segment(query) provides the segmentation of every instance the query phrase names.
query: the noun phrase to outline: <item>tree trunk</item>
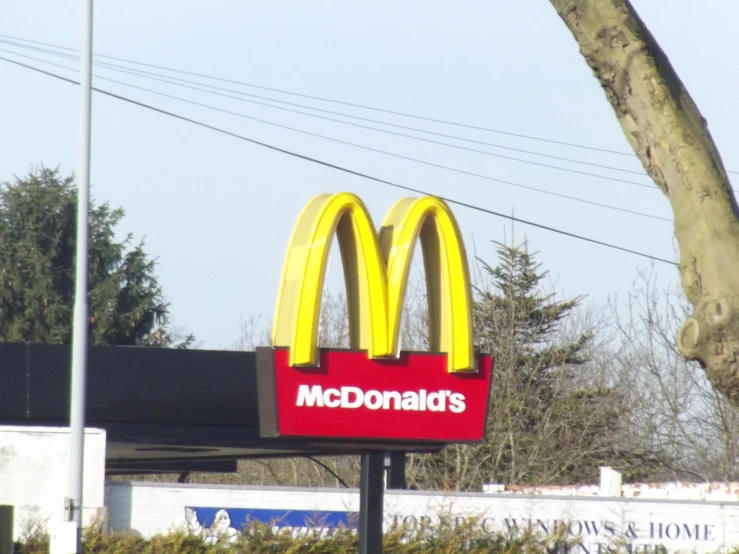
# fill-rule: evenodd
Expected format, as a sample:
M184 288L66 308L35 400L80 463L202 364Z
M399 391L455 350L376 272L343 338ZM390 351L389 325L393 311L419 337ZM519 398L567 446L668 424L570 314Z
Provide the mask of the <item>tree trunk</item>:
M678 345L685 358L699 361L714 386L731 400L735 406L739 406L739 226L736 203L722 161L701 114L658 44L628 0L550 0L580 46L580 51L604 90L629 141L647 172L670 201L674 215L674 232L679 246L682 286L693 307L693 313L678 332Z

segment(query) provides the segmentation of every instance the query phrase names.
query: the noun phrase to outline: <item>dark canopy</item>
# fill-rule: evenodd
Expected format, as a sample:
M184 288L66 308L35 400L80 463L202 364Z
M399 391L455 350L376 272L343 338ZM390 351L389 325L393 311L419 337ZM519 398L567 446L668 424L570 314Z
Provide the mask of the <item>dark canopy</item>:
M383 442L350 443L334 440L265 439L260 436L255 352L186 350L133 347L95 347L88 350L86 426L105 429L107 433L106 469L108 473L171 472L188 471L234 471L237 458L301 455L356 454L364 450L396 450L437 451L440 445L406 444ZM16 344L0 343L0 424L10 425L69 426L69 380L71 347L61 345Z

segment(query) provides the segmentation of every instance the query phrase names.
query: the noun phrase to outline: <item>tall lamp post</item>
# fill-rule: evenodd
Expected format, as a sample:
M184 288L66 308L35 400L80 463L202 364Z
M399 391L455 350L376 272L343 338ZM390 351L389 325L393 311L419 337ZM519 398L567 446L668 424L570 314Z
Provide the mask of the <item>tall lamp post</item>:
M93 15L93 0L83 0L81 66L80 154L77 214L75 297L73 319L73 334L71 368L70 401L70 413L69 498L71 502L70 518L77 524L77 553L81 552L82 499L83 495L85 412L86 400L85 396L86 380L88 319L87 285L88 281L88 243L91 131L92 59Z

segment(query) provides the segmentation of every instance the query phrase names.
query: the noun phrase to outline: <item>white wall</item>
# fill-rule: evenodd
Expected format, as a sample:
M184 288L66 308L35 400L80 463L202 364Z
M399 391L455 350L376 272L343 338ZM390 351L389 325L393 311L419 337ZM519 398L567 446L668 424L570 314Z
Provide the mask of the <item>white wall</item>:
M633 546L633 551L646 554L656 551L656 545L662 545L670 551L687 549L702 552L713 552L725 546L739 545L739 503L702 502L588 497L572 498L502 494L432 494L414 491L387 491L385 499L385 526L402 521L410 525L431 525L441 517L462 518L480 516L479 524L486 530L503 530L512 525L525 525L528 520L550 532L556 526L567 526L571 536L580 536L583 542L582 554L603 554L606 547L620 537ZM244 508L254 509L332 511L357 511L359 502L357 490L334 489L269 488L204 485L175 485L156 483L117 483L106 483L106 505L110 511L112 529L131 529L145 536L177 529L186 529L185 508L224 509L231 514L231 526L238 527L244 520Z
M14 505L14 540L18 539L25 526L32 520L39 521L48 526L63 520L64 512L64 499L68 494L69 466L69 428L44 427L0 426L0 505ZM106 434L104 430L86 428L85 437L83 496L83 523L89 523L104 504Z
M660 483L642 483L622 484L619 493L617 485L608 496L621 496L625 498L647 498L652 499L693 501L701 500L725 502L739 502L739 482L708 482L696 483L662 482ZM598 485L562 486L516 486L491 484L485 486L492 492L505 492L511 494L539 495L552 496L601 496L603 487Z

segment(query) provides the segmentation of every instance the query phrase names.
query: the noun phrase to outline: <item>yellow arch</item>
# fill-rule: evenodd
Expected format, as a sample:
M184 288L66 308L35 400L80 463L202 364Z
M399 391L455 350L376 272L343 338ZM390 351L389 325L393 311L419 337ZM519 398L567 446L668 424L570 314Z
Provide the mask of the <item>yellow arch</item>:
M317 365L317 336L325 271L332 238L335 232L339 240L344 269L349 307L350 331L352 346L368 350L371 357L382 357L392 355L387 343L387 288L385 270L374 225L365 204L356 196L348 192L333 195L323 194L312 199L303 210L293 231L284 265L273 332L273 345L278 346L290 346L290 365Z
M420 238L424 261L429 314L429 340L431 351L449 353L449 371L475 369L475 364L471 290L467 258L457 221L446 203L435 197L424 197L419 199L406 198L399 201L390 209L380 232L380 241L387 268L389 327L388 331L391 350L396 351L400 329L402 307L416 238Z
M351 347L367 350L371 358L396 356L403 303L414 245L419 237L424 255L429 302L429 322L431 350L449 353L449 371L475 370L470 284L466 254L456 220L446 203L435 197L409 198L398 201L389 212L378 237L367 208L357 196L348 192L333 195L325 194L313 198L302 211L294 228L285 259L272 336L273 346L290 346L290 365L316 366L318 362L317 337L322 293L328 254L334 232L338 238L346 281Z

